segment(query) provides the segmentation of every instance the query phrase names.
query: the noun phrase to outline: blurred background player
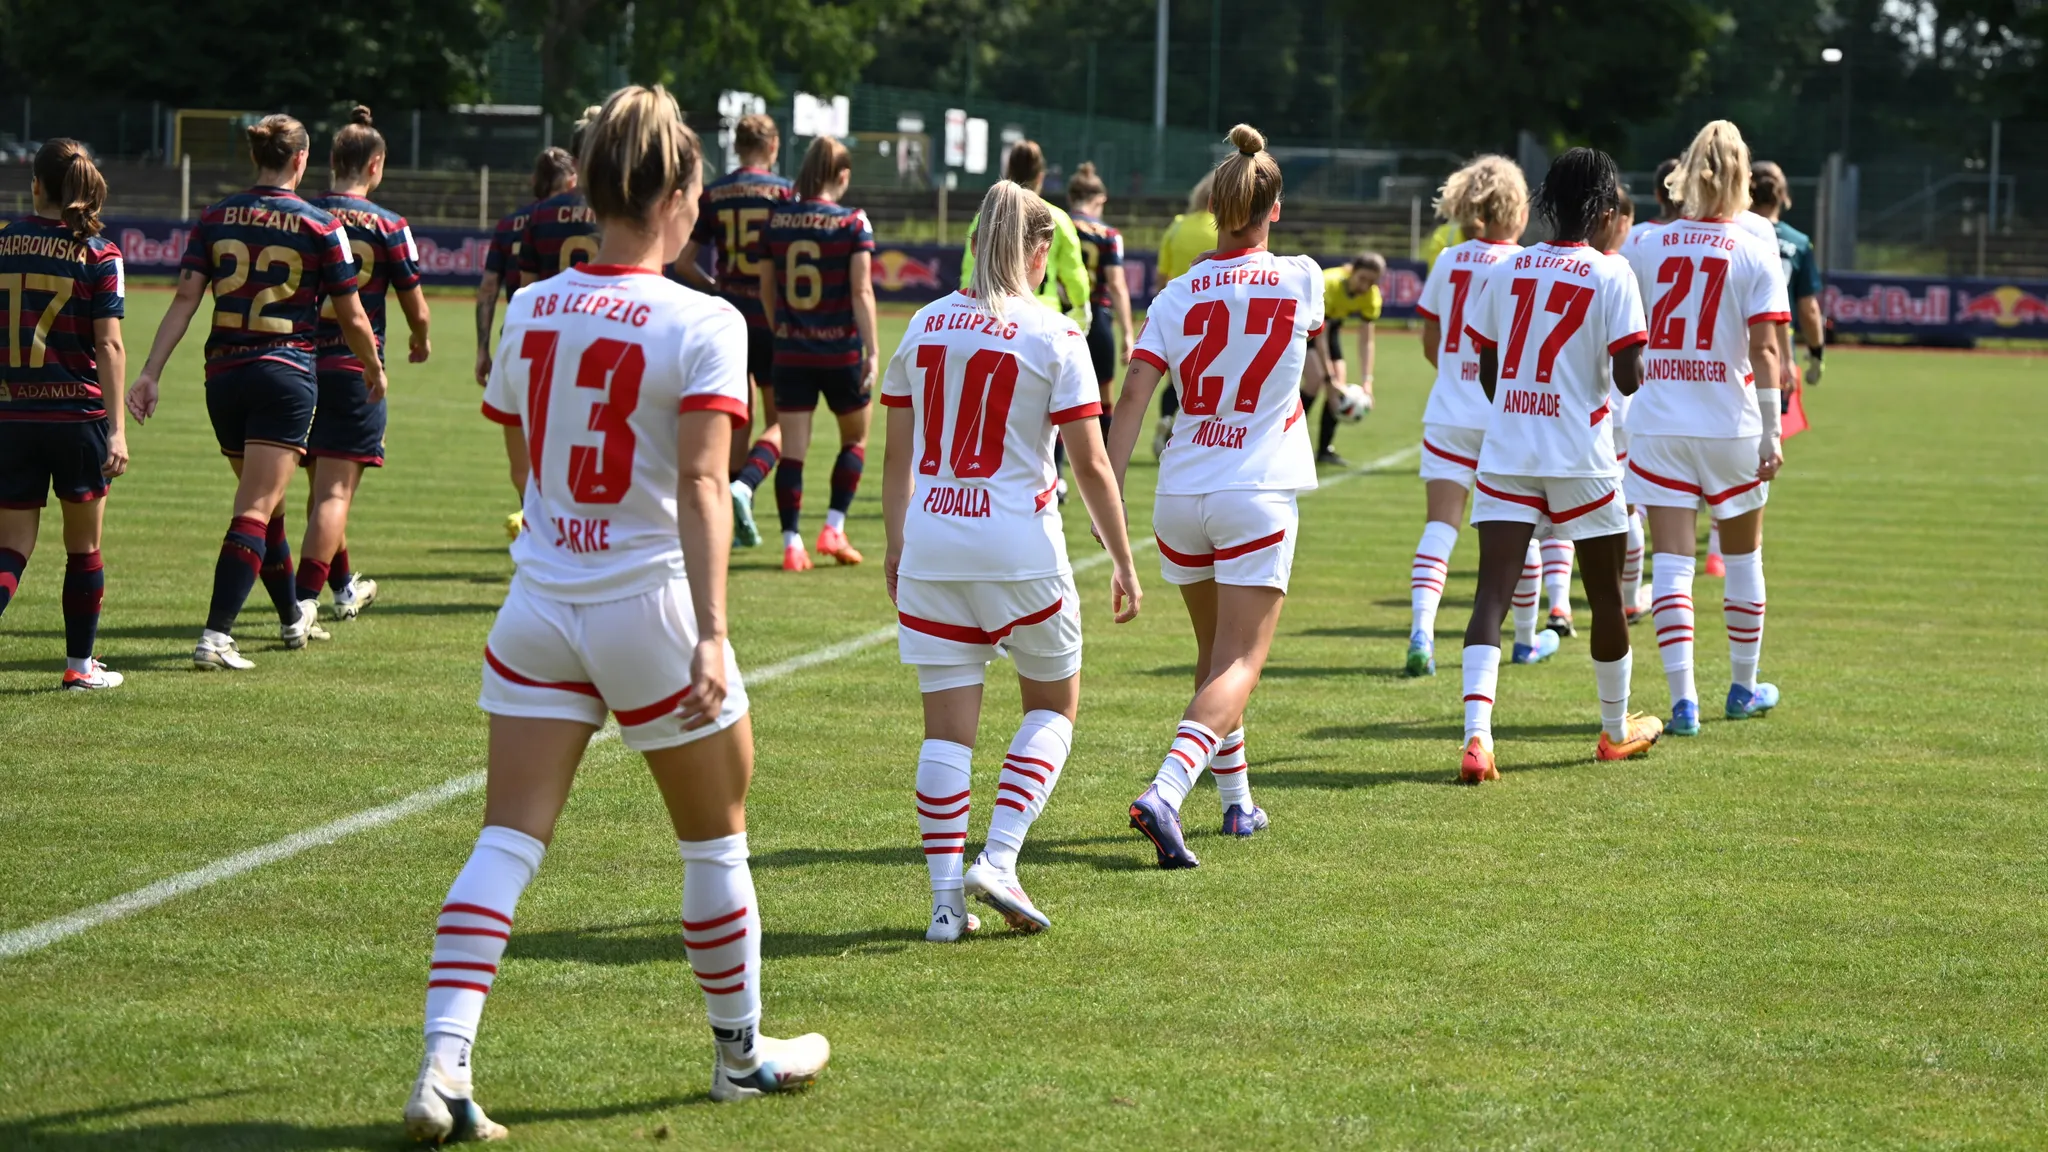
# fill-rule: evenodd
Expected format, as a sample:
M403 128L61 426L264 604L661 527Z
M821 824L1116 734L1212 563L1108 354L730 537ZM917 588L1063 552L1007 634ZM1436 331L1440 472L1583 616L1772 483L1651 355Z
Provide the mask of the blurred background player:
M796 200L782 204L768 218L762 241L768 258L759 262L759 282L765 322L774 333L773 385L784 449L774 477L787 572L812 568L800 531L804 460L812 438L814 412L821 398L838 420L841 446L831 474L830 503L816 549L844 565L861 563L862 556L849 542L844 525L863 473L878 348L875 295L872 280L873 232L865 212L839 204L851 180L851 154L836 138L820 136L809 146L795 185Z
M251 667L231 636L235 620L259 574L279 616L284 646L292 650L328 636L317 624L317 603L297 599L282 503L290 479L306 449L317 397L316 338L323 297L331 298L335 323L362 368L366 400L380 402L387 386L374 331L356 295L354 259L345 227L295 193L307 167L309 138L302 123L278 113L247 128L258 184L208 207L190 233L176 290L129 397L132 415L142 422L156 411L161 373L211 286L215 310L205 347L207 408L216 438L238 479L232 518L217 560L207 621L192 658L199 669L241 670Z
M1630 409L1631 432L1627 487L1631 503L1646 505L1653 552L1653 614L1673 703L1669 732L1693 736L1700 730L1693 658L1696 515L1703 505L1718 524L1727 556L1724 615L1730 643L1731 683L1723 713L1731 720L1760 715L1777 704L1779 689L1757 679L1765 605L1760 531L1769 483L1783 464L1780 436L1778 326L1790 319L1778 253L1731 221L1749 206L1750 167L1747 147L1734 123L1719 119L1702 127L1669 180L1684 217L1627 250L1651 312L1647 382Z
M1266 827L1269 819L1249 795L1243 722L1245 708L1263 669L1285 600L1299 527L1296 493L1317 487L1315 467L1295 386L1322 318L1323 272L1310 256L1277 257L1266 248L1269 226L1279 218L1282 173L1257 130L1240 123L1228 137L1237 151L1217 165L1211 198L1222 248L1167 285L1154 300L1118 402L1122 417L1111 424L1111 456L1121 487L1154 388L1171 372L1182 391L1175 433L1159 465L1153 521L1163 578L1180 588L1196 640L1196 691L1153 783L1129 806L1131 825L1152 841L1160 868L1191 868L1200 863L1185 844L1180 813L1185 796L1206 769L1215 774L1225 834L1247 837Z
M1185 273L1203 254L1215 250L1217 243L1216 224L1208 203L1214 178L1213 170L1205 175L1191 188L1185 213L1176 215L1163 232L1160 240L1154 283L1155 296L1167 283ZM1158 420L1152 441L1152 451L1156 458L1164 453L1178 410L1178 394L1170 381L1161 391Z
M1587 238L1614 222L1620 181L1613 159L1603 152L1578 146L1554 160L1534 199L1553 236L1493 266L1482 296L1468 309L1468 334L1479 347L1480 379L1491 410L1475 476L1472 520L1480 539L1479 578L1463 653L1465 724L1460 780L1471 785L1498 778L1491 723L1500 665L1500 623L1532 534L1541 528L1583 544L1585 586L1592 617L1591 643L1601 722L1595 758L1616 761L1645 753L1662 732L1661 721L1628 711L1633 656L1619 588L1628 517L1611 432L1609 392L1635 393L1643 379L1642 348L1648 338L1642 302L1629 267L1588 247Z
M1520 167L1503 156L1481 155L1451 175L1440 188L1433 210L1456 226L1462 239L1443 250L1432 264L1416 309L1422 321L1422 350L1436 372L1423 418L1420 474L1425 483L1426 523L1415 550L1411 571L1411 629L1405 670L1409 676L1435 675L1435 623L1491 408L1479 384L1477 351L1465 333L1466 314L1491 267L1521 250L1516 240L1525 228L1528 214L1528 191Z
M666 91L631 86L614 92L590 127L581 165L603 238L594 259L525 295L606 293L645 323L623 323L598 310L514 308L483 400L487 416L533 435L527 503L534 526L513 545L518 569L488 638L480 706L491 715L484 826L440 909L425 1000L425 1052L404 1115L408 1135L425 1141L505 1136L474 1101L471 1049L510 934L518 900L537 872L588 744L612 711L624 744L642 754L669 811L684 869L681 915L685 956L703 995L716 1053L709 1096L721 1102L798 1089L812 1082L829 1060L829 1043L816 1034L785 1041L756 1034L761 1012L761 918L750 872L744 807L754 759L748 701L726 631L730 506L726 477L730 440L747 411L746 322L731 306L662 276L691 233L701 184L700 146ZM603 453L543 429L576 427L595 411L606 430ZM596 402L578 381L605 383ZM592 546L597 522L608 524L601 547Z
M1119 495L1102 440L1100 387L1085 339L1063 317L1036 304L1033 282L1042 277L1056 225L1043 200L1015 183L1001 180L984 196L975 242L979 257L971 287L926 306L913 317L884 378L881 403L889 409L884 481L886 581L898 611L900 658L917 669L926 725L916 772L915 806L933 894L927 940L952 942L975 925L964 913L969 894L998 911L1015 930L1034 933L1051 925L1020 885L1015 865L1026 834L1056 786L1073 743L1082 656L1080 605L1057 503L1046 498L1058 475L1051 448L1055 435L1069 439L1076 484L1113 561L1112 610L1119 624L1137 615L1140 594ZM1015 660L1024 716L1004 758L984 851L962 875L975 747L987 664L1001 651Z
M369 399L361 365L349 349L329 300L322 308L316 340L319 397L306 448L311 480L307 527L300 551L295 587L298 601L317 600L323 584L331 588L336 616L352 620L377 597L377 582L359 576L351 566L346 534L347 518L365 467L382 467L387 411L385 399ZM384 349L387 291L395 295L409 330L408 361L423 364L430 355L429 312L420 285L417 251L405 218L366 199L382 181L388 148L367 107L356 106L349 123L334 134L330 156L332 190L309 201L344 225L355 262L356 296L373 329L380 358Z
M476 293L476 351L475 378L479 388L486 384L491 368L491 354L495 345L494 320L500 288L508 303L521 284L519 261L521 238L536 204L577 187L575 159L569 152L557 147L544 148L537 158L531 182L533 200L498 221L486 253L485 269ZM523 453L510 456L510 480L516 496L523 493L526 467ZM504 520L508 538L516 539L524 520L517 509Z
M1385 259L1377 253L1363 252L1338 267L1324 269L1326 318L1324 330L1314 340L1314 354L1307 357L1301 390L1304 412L1313 407L1317 395L1324 397L1316 440L1316 463L1342 467L1349 465L1332 447L1339 420L1336 410L1337 391L1347 383L1341 338L1343 320L1352 319L1359 323L1358 345L1366 412L1370 412L1376 342L1374 325L1382 311L1382 295L1378 284L1385 271Z
M1040 300L1057 311L1063 311L1085 335L1091 329L1091 280L1077 229L1069 213L1048 201L1047 206L1054 219L1056 231L1050 254L1047 276L1035 291ZM1041 198L1046 169L1042 148L1035 141L1024 140L1012 145L1005 163L1005 179L1017 183ZM970 287L974 261L973 239L977 221L970 221L962 261L961 288Z
M592 258L598 244L598 227L580 186L573 181L561 191L534 204L519 235L517 255L520 285L526 285L551 277L572 266ZM571 136L570 151L581 163L581 147L586 128L599 109L594 106L585 109Z
M779 155L779 131L772 117L757 113L742 117L734 129L734 143L741 167L705 185L694 233L674 266L677 274L694 287L714 293L735 306L748 321L748 371L764 422L762 436L748 448L744 435L735 439L732 473L736 547L757 547L760 537L753 510L753 495L780 462L782 440L772 390L774 339L761 305L760 269L765 257L763 230L774 209L796 197L792 183L773 172ZM705 276L698 255L708 245L714 253L715 276Z
M61 597L66 649L65 690L118 688L124 677L102 666L94 654L104 589L100 544L108 486L128 467L124 407L125 351L120 333L126 293L123 260L118 247L100 236L107 187L84 144L61 137L45 143L34 157L31 180L32 214L0 227L0 282L10 290L8 357L0 363L0 615L5 613L35 547L43 507L53 488L61 505L66 562Z
M1821 383L1826 338L1821 306L1822 283L1811 238L1782 219L1794 204L1781 166L1765 160L1754 165L1751 186L1754 210L1772 223L1785 273L1797 334L1807 353L1801 385Z
M1090 162L1083 162L1068 183L1067 196L1091 283L1091 318L1085 337L1098 383L1105 422L1114 403L1113 387L1118 370L1128 361L1135 338L1128 283L1123 270L1123 241L1120 232L1106 223L1102 216L1107 197L1106 187Z
M1649 600L1644 594L1641 577L1646 553L1642 509L1632 505L1629 509L1627 545L1622 568L1622 600L1627 621L1631 626L1649 614ZM1634 202L1626 186L1617 188L1617 204L1613 216L1595 230L1588 244L1610 258L1628 263L1620 250L1633 230ZM1634 395L1615 387L1610 390L1609 404L1617 463L1625 473L1628 457L1628 438L1627 415Z
M1624 244L1636 242L1650 230L1661 227L1679 218L1681 214L1668 183L1671 175L1678 167L1677 158L1667 158L1657 164L1652 181L1653 194L1657 205L1657 213L1654 219L1641 221L1632 226Z

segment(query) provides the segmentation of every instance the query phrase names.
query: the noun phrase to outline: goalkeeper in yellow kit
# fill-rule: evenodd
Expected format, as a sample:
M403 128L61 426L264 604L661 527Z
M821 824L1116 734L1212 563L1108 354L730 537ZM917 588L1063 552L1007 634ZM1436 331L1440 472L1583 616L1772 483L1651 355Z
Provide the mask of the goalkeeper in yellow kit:
M1070 317L1083 335L1087 335L1092 315L1090 303L1092 284L1084 259L1078 230L1067 212L1048 203L1056 227L1047 260L1047 275L1037 291L1041 301ZM1045 173L1045 162L1039 144L1026 140L1013 145L1005 166L1005 178L1041 194ZM974 238L978 216L969 224L960 280L963 290L970 285L974 264Z

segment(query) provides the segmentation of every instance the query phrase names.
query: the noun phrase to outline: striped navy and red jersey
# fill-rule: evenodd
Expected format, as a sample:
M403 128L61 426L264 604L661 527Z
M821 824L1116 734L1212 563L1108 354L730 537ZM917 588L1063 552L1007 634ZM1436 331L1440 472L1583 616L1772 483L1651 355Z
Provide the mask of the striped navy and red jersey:
M572 190L540 201L533 205L518 238L517 262L522 285L545 279L593 257L598 247L598 228L595 215L579 191Z
M1089 273L1091 305L1098 307L1110 307L1114 304L1109 288L1110 276L1123 276L1123 242L1119 231L1102 220L1079 212L1073 212L1071 216L1079 235L1084 263Z
M344 224L356 266L354 284L376 338L380 361L384 354L388 291L414 289L421 283L417 250L405 218L364 198L352 195L330 192L309 201ZM347 345L330 299L322 304L316 340L319 371L362 371L362 365Z
M501 289L508 301L521 283L519 260L520 238L537 203L525 205L498 221L486 250L484 272L499 276Z
M206 209L193 229L180 267L208 277L214 294L213 323L205 347L207 377L260 360L272 360L314 371L316 334L323 298L356 293L353 256L343 224L286 188L259 186L230 196Z
M778 366L815 367L859 366L863 344L856 323L848 273L854 254L875 251L874 233L864 212L829 201L810 199L780 205L771 215L764 230L764 243L777 275L780 299L776 301L775 361Z
M699 214L691 239L699 245L711 247L716 255L715 281L717 294L735 306L753 329L765 327L766 322L759 295L758 262L765 257L764 228L774 210L796 199L792 182L762 169L742 167L705 186L700 196Z
M125 281L122 257L116 245L100 237L77 240L68 225L56 220L31 215L0 227L0 306L7 321L6 358L0 362L0 421L87 422L106 416L97 367L94 321L124 316Z

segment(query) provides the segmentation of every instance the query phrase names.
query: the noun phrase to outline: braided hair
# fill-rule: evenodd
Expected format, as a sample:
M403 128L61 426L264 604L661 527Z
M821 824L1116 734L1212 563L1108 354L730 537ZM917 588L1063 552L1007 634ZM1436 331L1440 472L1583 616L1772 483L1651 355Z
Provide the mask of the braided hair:
M1553 163L1534 197L1533 205L1537 213L1550 223L1554 239L1565 242L1586 241L1604 214L1614 209L1618 204L1619 174L1615 161L1606 152L1583 147L1574 147L1561 154Z

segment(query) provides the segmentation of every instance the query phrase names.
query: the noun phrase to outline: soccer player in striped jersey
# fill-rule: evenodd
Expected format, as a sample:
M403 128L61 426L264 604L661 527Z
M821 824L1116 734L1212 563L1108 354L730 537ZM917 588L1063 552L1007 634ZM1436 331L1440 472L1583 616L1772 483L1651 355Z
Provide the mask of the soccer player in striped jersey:
M597 222L581 188L572 183L561 192L534 203L518 239L518 266L521 285L547 279L576 264L591 259L599 243ZM581 144L586 128L598 109L594 106L587 108L572 134L570 151L580 162Z
M34 158L31 179L33 214L0 226L0 294L6 298L8 356L0 362L0 615L5 613L34 550L43 509L53 488L61 504L66 566L61 590L67 664L61 682L68 691L118 688L124 678L100 664L94 653L104 588L100 543L108 485L128 467L123 400L125 353L121 337L125 290L122 254L99 234L107 186L83 144L61 137L45 143Z
M484 271L475 295L477 348L475 378L480 387L487 382L491 368L497 304L500 294L508 302L521 284L519 261L520 241L534 208L541 202L578 187L574 156L562 148L549 146L538 155L530 183L533 200L501 218L495 226L486 254Z
M294 191L307 169L309 139L303 124L277 113L246 129L259 183L207 208L191 232L176 291L128 399L138 423L155 412L161 374L210 286L215 310L205 349L207 407L216 438L238 479L232 518L217 560L209 613L192 659L199 669L241 670L251 667L231 635L236 618L259 574L277 611L286 649L328 636L317 624L317 603L297 599L283 508L285 490L305 450L318 394L316 339L323 296L332 298L336 323L349 350L362 365L366 400L381 401L387 386L374 332L356 292L354 260L346 229L334 217L302 200Z
M804 459L813 433L812 416L821 398L838 420L841 446L832 470L830 503L816 548L845 566L863 560L845 533L846 517L862 477L878 351L875 298L872 281L873 232L865 212L840 204L851 179L851 155L840 141L825 135L812 140L795 185L796 199L773 210L762 233L767 258L758 263L763 316L774 335L774 391L784 450L776 469L775 486L784 545L784 571L803 571L813 567L800 533Z
M1200 864L1183 839L1180 808L1204 770L1215 773L1225 834L1247 837L1268 826L1267 814L1250 798L1242 718L1273 641L1286 596L1299 526L1296 493L1318 485L1296 385L1312 338L1323 325L1323 276L1311 257L1277 257L1266 248L1269 226L1279 217L1282 174L1258 130L1240 123L1228 138L1236 150L1217 166L1211 199L1222 246L1155 296L1129 368L1109 441L1120 487L1155 386L1171 372L1182 392L1175 434L1159 465L1153 521L1164 579L1180 588L1196 639L1195 692L1153 783L1129 806L1130 823L1152 842L1160 868L1190 868Z
M1465 335L1465 316L1490 268L1521 250L1517 242L1529 216L1527 187L1520 168L1505 157L1484 154L1451 175L1441 187L1433 209L1458 227L1465 239L1443 250L1432 264L1416 309L1422 321L1421 346L1436 373L1423 418L1420 474L1425 483L1426 520L1411 566L1411 630L1405 668L1409 676L1435 675L1434 628L1491 410L1478 381L1478 350ZM1532 591L1525 639L1517 594L1517 653L1537 656Z
M1112 609L1119 624L1137 616L1140 594L1119 495L1102 441L1100 390L1084 338L1065 317L1036 304L1033 283L1043 275L1056 224L1043 200L1014 182L999 181L984 196L975 243L978 257L971 287L926 306L914 316L883 381L882 404L889 409L883 497L889 544L884 571L898 614L901 659L917 668L926 725L916 773L916 811L933 894L927 940L954 941L976 923L965 915L964 895L994 907L1016 931L1037 932L1051 925L1017 880L1016 861L1027 832L1057 784L1073 742L1082 654L1080 607L1053 488L1058 474L1051 447L1056 435L1069 441L1076 483L1113 561ZM962 873L971 793L971 764L988 662L1005 651L1016 665L1025 716L1004 757L985 849Z
M352 569L346 535L349 508L366 467L382 467L386 408L384 399L370 400L362 372L341 331L331 300L322 306L317 341L318 402L306 449L311 485L307 527L298 562L294 593L300 601L317 601L323 584L331 588L337 617L350 621L375 600L378 585ZM408 362L424 363L430 355L429 312L420 285L417 250L405 218L367 199L382 180L388 148L367 107L355 106L349 124L336 131L330 150L331 191L308 201L343 224L356 265L356 296L368 317L381 357L384 347L387 293L395 296L409 328Z
M774 337L761 304L760 270L766 255L761 236L774 209L796 198L792 183L773 172L779 153L779 131L772 117L757 113L742 117L734 128L734 145L741 167L705 185L695 230L674 267L686 282L731 302L748 321L750 402L757 396L764 424L761 437L748 448L744 436L736 438L732 472L736 547L755 547L761 541L753 510L753 496L780 462L782 441L773 394ZM715 255L715 276L703 276L697 254L708 245Z
M1118 369L1128 361L1135 339L1128 284L1124 274L1124 248L1121 233L1101 218L1108 191L1091 162L1083 162L1068 183L1067 196L1091 283L1090 300L1092 315L1086 338L1091 359L1099 384L1105 419L1114 402L1113 387Z
M1188 270L1205 253L1216 250L1217 230L1209 205L1214 176L1213 170L1205 175L1190 189L1186 213L1177 214L1161 234L1154 280L1154 293ZM1159 414L1152 441L1152 451L1156 458L1164 453L1178 410L1178 394L1170 384L1161 389Z
M1589 248L1586 239L1613 219L1620 179L1613 161L1605 152L1573 147L1554 160L1534 200L1554 237L1493 264L1465 307L1467 334L1478 347L1479 381L1489 403L1489 420L1475 473L1472 521L1480 541L1479 577L1463 652L1465 737L1459 778L1470 784L1499 778L1491 726L1500 661L1500 624L1534 533L1545 528L1580 543L1600 717L1596 758L1616 761L1645 753L1662 732L1659 720L1628 712L1632 657L1619 587L1626 536L1626 507L1611 432L1609 391L1636 392L1643 378L1643 345L1647 338L1642 303L1628 267Z

